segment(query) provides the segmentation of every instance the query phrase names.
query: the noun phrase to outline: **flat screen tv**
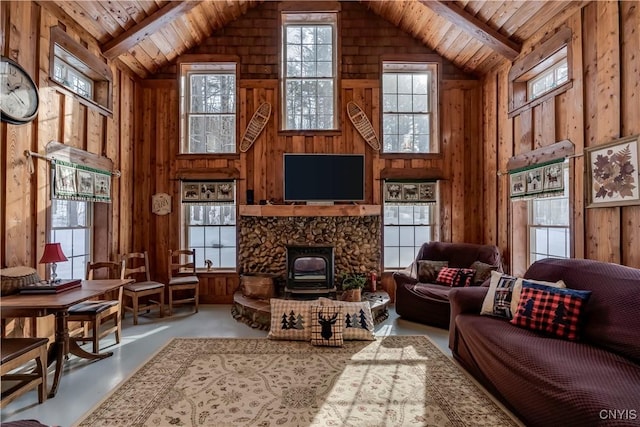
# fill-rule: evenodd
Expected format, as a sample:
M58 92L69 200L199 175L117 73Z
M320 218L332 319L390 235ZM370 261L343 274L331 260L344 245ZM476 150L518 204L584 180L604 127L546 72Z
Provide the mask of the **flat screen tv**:
M311 202L317 201L322 202L333 202L338 201L349 202L364 201L364 155L354 154L306 154L284 153L284 200L290 202L298 201Z

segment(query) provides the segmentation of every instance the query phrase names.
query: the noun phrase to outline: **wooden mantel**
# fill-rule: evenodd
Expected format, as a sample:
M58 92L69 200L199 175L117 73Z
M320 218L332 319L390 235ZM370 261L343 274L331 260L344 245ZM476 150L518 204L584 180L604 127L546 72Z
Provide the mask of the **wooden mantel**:
M329 206L325 205L239 205L239 216L261 216L284 217L292 217L296 216L301 217L336 216L370 216L381 215L381 205L348 205L333 205Z

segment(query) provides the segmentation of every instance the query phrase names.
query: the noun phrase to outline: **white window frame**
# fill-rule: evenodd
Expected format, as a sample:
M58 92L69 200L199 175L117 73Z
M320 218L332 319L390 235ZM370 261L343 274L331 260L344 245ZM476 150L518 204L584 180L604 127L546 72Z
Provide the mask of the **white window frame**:
M50 211L50 223L49 242L57 242L61 243L61 247L68 261L57 264L57 274L60 279L84 279L86 271L86 264L92 260L93 254L93 203L86 201L81 201L57 199L52 199L52 203ZM56 225L57 222L54 217L56 214L56 205L59 203L63 204L70 203L85 204L85 212L86 224L74 224L63 226ZM76 239L82 239L84 242L85 251L80 251ZM71 239L61 239L63 233L71 233Z
M527 207L528 211L527 218L527 261L529 266L538 259L549 257L566 259L571 257L571 215L569 195L568 164L565 160L563 165L564 169L564 178L565 185L563 194L555 197L539 197L528 200ZM560 200L564 201L566 212L566 224L561 224L547 223L535 221L535 205L539 203L552 203ZM562 255L550 252L550 247L549 234L559 231L564 231L565 241L564 253ZM547 234L546 243L546 248L541 248L537 245L536 232L543 232Z
M86 47L78 42L70 36L59 26L52 26L50 32L49 79L54 83L53 87L67 94L72 95L82 104L96 110L103 115L112 116L113 96L113 75L110 67L101 57L97 56Z
M180 123L181 133L180 153L185 154L237 154L237 107L238 102L237 89L238 85L237 78L237 64L233 62L217 62L213 63L180 63L180 92L181 118ZM230 92L233 98L231 107L222 111L204 112L198 112L192 111L191 79L199 76L233 76L233 87ZM194 150L191 141L191 120L199 117L207 119L232 119L232 125L221 140L219 131L205 133L205 138L211 137L212 141L206 140L203 145L204 149Z
M439 73L439 64L434 62L388 61L382 61L382 126L383 152L397 154L430 154L439 152L439 95L438 91ZM418 76L426 76L426 93L415 93L416 83ZM424 133L416 133L416 119L422 117L428 129L423 129ZM406 80L411 77L411 90L402 92L400 79Z
M569 81L568 70L567 48L565 46L552 59L557 61L534 77L527 81L527 96L529 101L532 101L543 96L556 88ZM541 90L537 92L535 88L538 83L542 83L545 87Z
M388 271L406 268L409 264L415 260L416 255L423 243L438 240L439 236L439 211L438 192L436 183L436 202L412 201L397 201L385 194L383 202L383 268ZM396 214L394 219L390 220L390 215L394 210ZM421 218L421 212L427 211L426 218ZM391 258L398 261L393 263L389 262ZM385 183L393 184L393 181L386 181Z
M60 55L59 52L64 51L57 45L55 45L55 54L53 62L54 66L52 77L55 81L67 88L78 95L88 99L93 100L94 96L94 89L93 80L71 64L71 62L75 62L77 61L73 56L69 55ZM63 56L67 57L67 60L63 59Z
M233 184L234 201L219 202L202 200L202 203L194 202L182 203L182 223L183 227L182 240L182 246L192 249L196 249L196 268L201 270L214 271L237 271L237 233L238 229L237 202L236 192L237 186L234 181L207 181L206 184ZM192 223L191 214L196 212L192 209L202 209L201 223ZM222 249L233 249L233 257L223 256ZM212 216L208 221L204 215L215 215L216 211L220 213L218 222ZM202 240L192 237L195 231L202 232ZM222 259L232 258L234 263L222 264ZM207 269L206 259L212 260L211 270ZM223 230L226 230L226 239L223 239ZM201 221L196 218L194 222Z
M286 131L333 131L338 129L338 73L337 55L338 43L337 12L283 12L281 17L282 21L281 71L282 115L282 129ZM288 27L324 27L331 27L331 64L330 75L323 74L317 75L317 63L324 63L328 61L319 61L317 57L312 62L316 71L309 75L304 75L302 64L311 62L303 60L304 42L300 40L300 61L289 61L288 57L293 57L294 53L289 51L288 47L294 45L288 41ZM328 115L318 115L318 105L322 104L323 98L316 91L315 102L306 108L303 102L305 98L301 92L299 105L293 105L294 100L290 99L288 90L289 84L296 82L314 87L317 91L321 82L331 82L331 102L324 102L326 108L329 103L331 107L331 123L322 124L317 119ZM300 76L290 72L289 62L300 62ZM314 38L313 51L317 54L317 38Z

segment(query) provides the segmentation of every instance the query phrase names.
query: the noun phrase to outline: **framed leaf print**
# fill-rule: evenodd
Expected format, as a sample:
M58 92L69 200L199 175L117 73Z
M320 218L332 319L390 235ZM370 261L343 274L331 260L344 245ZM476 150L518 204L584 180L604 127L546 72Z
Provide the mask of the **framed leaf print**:
M588 208L630 205L640 205L639 172L640 159L639 154L639 135L619 139L610 143L585 148L586 178Z

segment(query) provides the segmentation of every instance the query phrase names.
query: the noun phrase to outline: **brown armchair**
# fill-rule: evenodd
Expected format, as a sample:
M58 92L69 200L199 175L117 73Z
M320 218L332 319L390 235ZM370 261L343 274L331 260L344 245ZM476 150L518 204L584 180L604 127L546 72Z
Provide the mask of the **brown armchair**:
M405 319L443 328L448 330L450 318L450 310L449 293L453 288L433 282L421 282L418 273L418 262L422 260L439 261L447 261L448 267L463 268L468 268L476 261L492 266L497 271L502 271L502 262L500 252L496 246L464 243L430 242L422 245L413 263L405 270L396 272L392 275L396 284L395 309L399 316Z

